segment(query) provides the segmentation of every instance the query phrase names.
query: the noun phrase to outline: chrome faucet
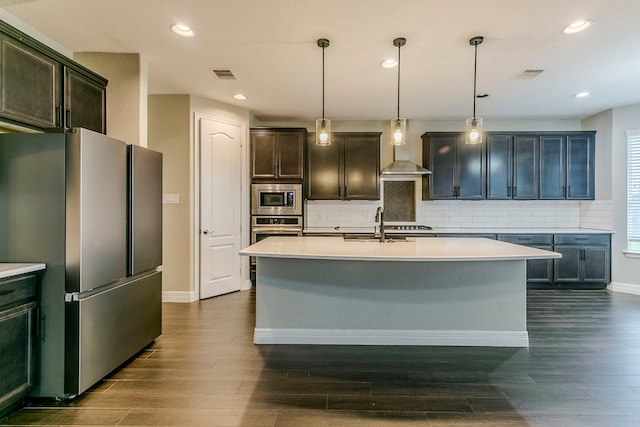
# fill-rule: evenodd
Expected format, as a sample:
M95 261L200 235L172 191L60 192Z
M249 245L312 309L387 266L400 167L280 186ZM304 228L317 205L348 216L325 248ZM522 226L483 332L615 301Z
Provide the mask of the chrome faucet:
M384 211L383 207L379 206L377 209L375 217L375 222L380 222L380 242L385 242L386 238L385 236L384 223L383 215Z

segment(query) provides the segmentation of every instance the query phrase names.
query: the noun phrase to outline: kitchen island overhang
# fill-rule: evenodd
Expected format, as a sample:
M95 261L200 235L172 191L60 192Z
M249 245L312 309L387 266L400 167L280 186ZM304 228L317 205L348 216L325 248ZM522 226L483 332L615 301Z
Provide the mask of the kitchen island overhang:
M418 238L388 243L373 241L346 241L339 237L270 237L242 250L240 254L257 257L256 293L256 323L254 338L255 344L337 344L360 345L438 345L528 347L528 334L526 328L526 259L560 258L558 253L488 239L468 238Z

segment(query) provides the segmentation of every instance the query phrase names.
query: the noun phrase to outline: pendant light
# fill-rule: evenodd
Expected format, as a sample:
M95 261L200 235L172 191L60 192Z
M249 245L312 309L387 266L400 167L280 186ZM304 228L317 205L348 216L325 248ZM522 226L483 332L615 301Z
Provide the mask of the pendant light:
M318 47L322 48L322 118L316 120L316 144L320 146L327 146L331 144L331 121L325 118L325 79L325 69L324 52L325 48L329 46L330 43L328 39L320 38L317 42Z
M483 36L475 36L469 40L469 44L474 47L475 52L474 55L474 70L473 93L473 117L466 119L466 133L465 140L466 144L481 144L483 141L483 119L480 117L476 117L476 100L477 94L476 90L477 70L477 46L483 42Z
M392 136L391 145L404 145L406 142L406 119L400 117L400 48L406 44L406 39L401 37L393 40L393 45L398 48L397 73L397 113L396 118L391 120L391 130Z

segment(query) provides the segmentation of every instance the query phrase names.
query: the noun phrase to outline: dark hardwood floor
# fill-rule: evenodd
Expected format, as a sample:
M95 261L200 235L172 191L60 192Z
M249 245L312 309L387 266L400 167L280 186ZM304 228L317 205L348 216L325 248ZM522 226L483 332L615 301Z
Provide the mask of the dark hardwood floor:
M3 425L204 426L443 426L478 425L495 426L640 426L640 296L600 291L530 291L527 299L530 348L333 346L253 345L254 291L240 292L190 304L164 304L163 335L144 352L79 398L68 402L37 401L1 420Z

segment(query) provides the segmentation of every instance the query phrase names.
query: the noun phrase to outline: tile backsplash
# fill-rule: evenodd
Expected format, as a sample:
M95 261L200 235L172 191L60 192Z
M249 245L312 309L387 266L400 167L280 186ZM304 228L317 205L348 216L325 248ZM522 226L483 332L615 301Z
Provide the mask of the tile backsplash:
M585 201L581 202L580 207L581 227L599 229L606 229L615 231L613 227L612 212L612 200L595 200L593 201Z
M603 229L611 229L611 201L544 201L540 200L524 201L499 201L483 200L481 201L419 201L416 205L416 224L438 227L487 227L564 228L581 227ZM382 205L382 201L307 201L305 215L306 227L373 227L376 208Z

